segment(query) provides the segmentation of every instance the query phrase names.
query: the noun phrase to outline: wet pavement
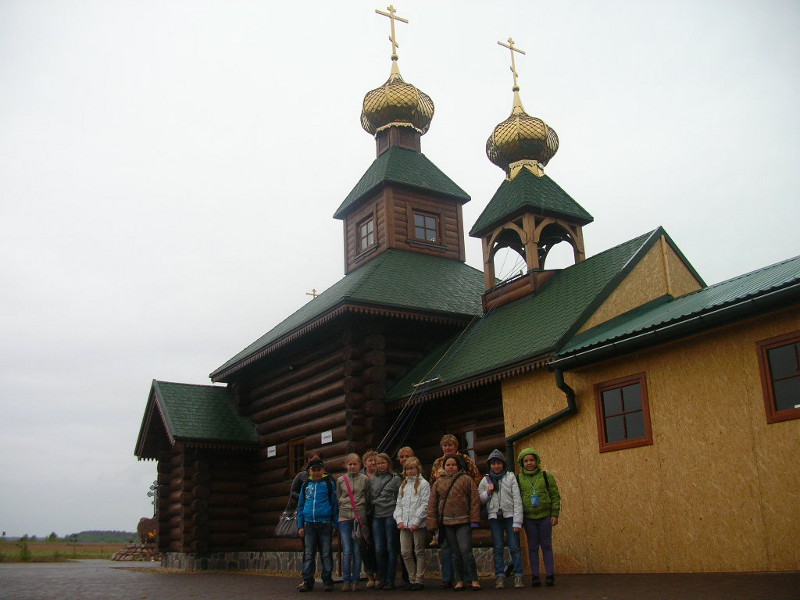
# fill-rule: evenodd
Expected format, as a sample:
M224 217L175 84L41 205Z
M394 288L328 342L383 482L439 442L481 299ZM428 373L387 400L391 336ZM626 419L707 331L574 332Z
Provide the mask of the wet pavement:
M299 577L282 577L253 572L184 572L162 569L158 563L124 563L105 560L81 560L62 563L19 564L0 563L0 600L243 600L328 597L346 597L340 590L326 594L319 585L311 594L301 594L294 589ZM558 575L555 588L533 588L529 586L524 589L494 590L494 580L481 580L484 589L479 592L463 591L456 597L485 598L539 598L549 600L800 600L800 572L790 573L731 574L626 574L604 575ZM362 591L346 594L362 600L407 596L421 600L453 597L454 591L438 589L438 582L431 580L424 591Z

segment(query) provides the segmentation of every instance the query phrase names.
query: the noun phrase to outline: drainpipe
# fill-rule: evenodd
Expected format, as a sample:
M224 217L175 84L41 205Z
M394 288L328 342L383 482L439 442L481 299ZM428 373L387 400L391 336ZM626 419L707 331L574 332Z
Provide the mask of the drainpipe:
M554 373L557 387L565 393L567 401L567 407L561 410L506 438L506 452L507 460L511 460L513 465L517 462L514 453L514 443L520 439L542 430L547 427L565 418L578 412L574 390L565 382L562 369L554 369Z

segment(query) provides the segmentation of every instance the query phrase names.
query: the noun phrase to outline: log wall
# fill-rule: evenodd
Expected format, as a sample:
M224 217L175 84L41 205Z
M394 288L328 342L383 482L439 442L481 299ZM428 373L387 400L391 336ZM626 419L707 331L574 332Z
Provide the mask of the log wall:
M315 450L322 455L329 473L341 473L344 456L351 452L362 453L378 444L387 426L387 416L383 398L387 389L431 348L453 330L433 325L407 322L393 324L379 318L360 316L342 320L339 325L317 333L312 347L295 349L271 360L272 364L262 366L237 384L240 411L253 421L264 450L253 464L249 475L248 528L247 548L251 550L300 549L299 541L274 538L274 528L287 501L293 476L289 456L290 443L302 440L305 455ZM275 446L275 457L267 457L265 448ZM331 442L322 443L323 432L331 432Z
M460 203L451 199L431 197L405 188L391 187L382 190L346 217L344 224L345 242L345 271L349 272L366 262L376 253L392 247L464 261L465 257L462 211ZM428 243L423 240L416 240L413 216L416 211L434 216L438 219L438 240L434 243ZM359 224L372 217L375 225L375 245L364 250L360 248Z

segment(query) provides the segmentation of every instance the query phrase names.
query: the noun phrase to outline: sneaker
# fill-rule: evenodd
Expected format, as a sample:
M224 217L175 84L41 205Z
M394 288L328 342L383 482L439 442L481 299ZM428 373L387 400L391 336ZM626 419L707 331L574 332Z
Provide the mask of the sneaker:
M313 588L312 587L305 584L301 585L296 589L300 592L311 592Z
M514 581L514 587L517 588L524 588L523 576L515 576Z
M323 588L323 589L325 592L329 592L334 591L334 586L331 582L331 584L325 584Z
M545 582L546 586L552 587L553 585L554 587L554 575L550 575L546 577Z
M360 587L359 584L354 582L354 583L351 584L351 591L356 592L356 591L360 591Z
M341 588L340 588L342 592L346 592L351 591L351 584L346 582L342 584Z
M505 588L504 580L504 576L499 576L496 578L495 589L501 589Z
M387 584L383 581L379 581L374 585L374 589L379 590L383 590L386 585Z
M383 589L388 590L392 590L396 589L395 583L390 581L389 583L388 581Z
M537 576L533 576L532 581L532 587L540 587L541 585L541 581L539 577Z

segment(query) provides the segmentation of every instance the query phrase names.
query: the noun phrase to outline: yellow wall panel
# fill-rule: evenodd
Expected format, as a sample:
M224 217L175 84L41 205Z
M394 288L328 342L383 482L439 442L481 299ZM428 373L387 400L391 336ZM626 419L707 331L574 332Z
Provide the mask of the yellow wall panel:
M614 291L579 330L584 331L644 304L667 294L678 297L699 289L701 286L683 262L662 237L646 254Z
M800 477L795 463L800 449L800 420L766 424L755 342L800 328L800 312L795 308L732 325L564 374L566 381L576 392L579 413L515 444L515 451L530 445L542 453L544 468L557 477L563 498L562 518L553 535L560 572L672 572L797 570L800 563L800 516ZM646 373L654 445L603 453L599 452L594 384L642 372ZM545 370L503 383L503 394L508 436L563 408L566 403L551 374Z

